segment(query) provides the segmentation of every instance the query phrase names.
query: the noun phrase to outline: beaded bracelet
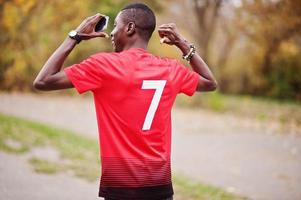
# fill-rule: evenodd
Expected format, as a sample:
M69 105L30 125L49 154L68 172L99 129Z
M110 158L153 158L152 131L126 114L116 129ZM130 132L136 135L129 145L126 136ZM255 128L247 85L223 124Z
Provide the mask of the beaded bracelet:
M190 44L190 50L188 54L187 55L183 55L182 58L189 62L190 62L191 59L196 52L196 49L194 45L192 44Z

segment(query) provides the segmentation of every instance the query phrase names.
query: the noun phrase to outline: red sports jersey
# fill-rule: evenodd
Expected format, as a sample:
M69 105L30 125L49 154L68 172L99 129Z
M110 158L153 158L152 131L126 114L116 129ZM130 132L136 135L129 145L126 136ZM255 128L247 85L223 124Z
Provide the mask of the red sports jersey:
M191 96L195 92L199 78L198 74L188 69L177 61L173 59L165 59L155 56L140 48L134 48L118 53L101 53L93 55L81 63L65 68L64 71L79 93L93 91L98 124L102 171L99 195L106 198L129 199L160 199L168 197L173 194L170 163L171 149L171 109L177 94L184 93Z

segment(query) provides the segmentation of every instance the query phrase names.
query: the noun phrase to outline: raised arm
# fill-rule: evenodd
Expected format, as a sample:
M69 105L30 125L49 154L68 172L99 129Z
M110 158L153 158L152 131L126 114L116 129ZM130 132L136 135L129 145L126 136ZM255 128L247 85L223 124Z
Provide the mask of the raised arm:
M43 90L56 90L61 89L72 88L73 85L66 75L61 69L64 62L70 53L76 45L80 40L86 40L97 37L108 37L107 33L101 32L94 32L94 28L96 24L100 19L103 15L97 14L87 18L79 25L75 31L78 35L76 39L71 39L71 37L67 37L61 45L55 51L50 57L44 65L34 81L33 85L36 89Z
M216 89L217 87L217 82L214 77L211 71L207 65L203 60L198 54L197 51L192 57L190 60L190 64L192 67L192 69L200 75L199 83L198 84L197 91L212 91ZM183 55L187 55L189 53L190 49L190 43L186 40L185 40L183 36L180 35L174 23L170 23L168 24L164 24L160 26L158 31L161 38L161 43L165 43L170 45L174 45L176 46L182 51Z

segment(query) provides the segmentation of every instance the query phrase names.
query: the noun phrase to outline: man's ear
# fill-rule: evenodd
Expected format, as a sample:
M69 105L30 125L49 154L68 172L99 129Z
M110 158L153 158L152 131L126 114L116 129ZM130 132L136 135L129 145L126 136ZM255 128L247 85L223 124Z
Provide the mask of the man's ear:
M127 25L127 35L130 36L134 34L136 30L135 31L136 27L134 22L129 22Z

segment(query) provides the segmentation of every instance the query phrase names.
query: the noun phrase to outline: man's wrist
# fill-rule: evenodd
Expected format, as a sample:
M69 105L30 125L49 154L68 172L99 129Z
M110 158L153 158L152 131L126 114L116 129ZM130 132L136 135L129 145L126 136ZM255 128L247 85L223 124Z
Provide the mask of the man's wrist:
M175 45L182 51L183 55L184 55L188 54L190 50L190 45L188 41L184 39L182 39Z
M77 43L78 44L76 40L71 38L68 36L67 38L66 36L65 42L66 42L72 46L74 45L74 47Z
M72 50L77 44L77 42L73 39L69 38L71 37L66 37L63 43L62 44L62 52L66 52L64 53L68 52L72 51Z

